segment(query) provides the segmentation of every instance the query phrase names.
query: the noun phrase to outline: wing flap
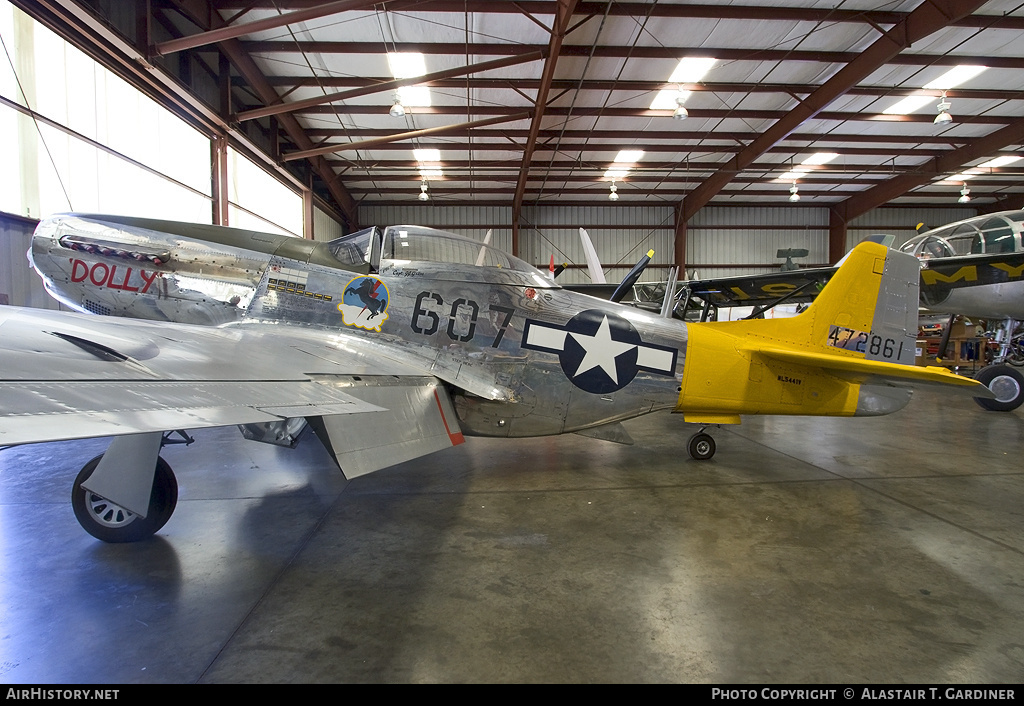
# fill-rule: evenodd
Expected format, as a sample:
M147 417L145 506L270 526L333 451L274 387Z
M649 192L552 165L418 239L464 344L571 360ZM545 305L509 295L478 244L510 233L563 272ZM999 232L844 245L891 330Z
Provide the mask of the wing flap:
M379 413L354 416L331 415L309 420L314 430L334 457L347 478L353 478L459 444L464 442L448 393L435 378L401 379L362 381L367 384L352 392L365 401L383 408Z

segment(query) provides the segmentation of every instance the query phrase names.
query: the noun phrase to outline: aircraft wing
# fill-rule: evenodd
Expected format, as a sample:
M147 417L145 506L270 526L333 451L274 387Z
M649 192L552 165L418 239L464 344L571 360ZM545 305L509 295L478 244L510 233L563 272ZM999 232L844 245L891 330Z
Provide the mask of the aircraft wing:
M921 299L924 304L941 302L951 290L960 288L1020 281L1024 272L1024 252L995 254L980 254L937 258L922 260L921 283Z
M804 288L800 293L788 299L786 303L803 303L812 301L827 281L836 272L835 268L810 268L787 271L777 271L759 275L740 276L703 280L687 280L682 284L689 289L691 294L718 307L755 306L770 302L799 289Z
M684 283L692 295L720 307L755 306L767 303L806 286L801 292L787 299L787 303L800 303L811 302L837 269L831 267L802 269L786 272L772 272L760 275L741 276L702 280L690 280ZM921 301L925 304L942 300L953 289L994 284L1024 279L1024 252L995 254L978 254L922 260L921 289Z
M410 352L341 331L330 334L284 325L257 324L206 327L0 306L0 441L2 445L284 420L299 417L323 420L317 429L349 478L462 442L452 404L430 361Z

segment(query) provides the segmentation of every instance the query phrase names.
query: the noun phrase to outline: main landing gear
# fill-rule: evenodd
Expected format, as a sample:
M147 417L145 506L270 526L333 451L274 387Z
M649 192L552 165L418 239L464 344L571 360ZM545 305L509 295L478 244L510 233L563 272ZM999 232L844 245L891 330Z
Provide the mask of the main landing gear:
M714 440L710 435L705 432L705 428L702 427L698 432L691 436L688 442L687 448L689 456L695 460L707 460L712 458L716 451L716 445Z
M77 475L72 490L72 505L76 518L84 529L95 538L112 543L134 542L148 538L164 526L174 511L178 497L178 486L170 466L158 455L159 449L168 444L190 444L195 440L183 431L178 431L179 439L172 439L171 434L151 433L115 438L106 452L90 460Z

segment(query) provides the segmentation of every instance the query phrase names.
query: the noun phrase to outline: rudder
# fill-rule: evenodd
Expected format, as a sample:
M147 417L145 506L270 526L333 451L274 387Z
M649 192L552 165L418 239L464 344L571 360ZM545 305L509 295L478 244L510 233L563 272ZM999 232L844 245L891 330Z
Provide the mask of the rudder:
M919 293L920 266L916 258L875 243L861 243L852 252L850 257L829 281L808 310L793 320L808 319L800 323L809 328L807 342L814 348L831 353L863 354L864 359L913 366L915 362Z

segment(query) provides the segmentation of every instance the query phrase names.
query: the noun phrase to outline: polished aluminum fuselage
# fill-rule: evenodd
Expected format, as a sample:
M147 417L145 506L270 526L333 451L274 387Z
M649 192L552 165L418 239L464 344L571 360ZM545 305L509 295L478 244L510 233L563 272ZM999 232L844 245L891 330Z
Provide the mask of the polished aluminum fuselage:
M595 427L676 406L686 349L686 324L559 288L536 270L527 271L438 262L419 262L383 258L374 268L346 265L333 257L325 244L263 233L124 218L66 216L47 221L32 241L31 260L53 296L77 310L109 315L207 325L276 325L314 330L342 344L346 335L372 339L449 384L464 433L491 436L549 435ZM585 389L583 368L595 362L568 361L568 350L579 335L563 329L582 313L593 319L610 321L633 338L639 358L629 371L609 369L610 376L628 384ZM359 288L375 287L378 293L359 310ZM618 340L613 353L630 362ZM375 315L376 300L385 308Z

